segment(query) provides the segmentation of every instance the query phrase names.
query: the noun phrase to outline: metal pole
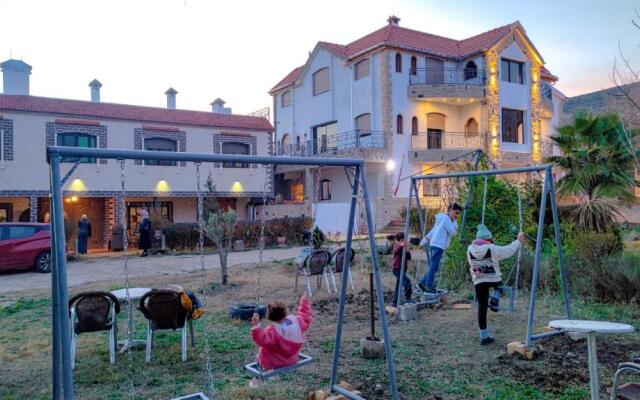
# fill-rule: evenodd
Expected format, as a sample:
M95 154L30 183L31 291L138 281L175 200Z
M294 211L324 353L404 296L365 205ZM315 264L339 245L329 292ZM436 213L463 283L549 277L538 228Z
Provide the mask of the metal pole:
M373 341L377 340L375 333L375 317L374 312L375 314L374 295L374 273L370 272L369 276L370 292L370 308L371 330L371 335L369 340Z
M338 363L340 354L341 341L344 313L345 300L347 285L349 274L352 238L353 234L355 215L359 185L360 168L357 166L354 176L353 189L351 201L347 235L344 254L342 275L340 289L340 295L338 316L332 367L330 385L330 392L334 391L333 387L337 384Z
M364 164L361 168L363 193L366 212L367 224L369 241L371 252L375 280L377 301L379 310L387 365L389 372L392 400L398 400L398 393L396 373L393 357L393 353L384 302L384 296L383 291L384 289L380 275L378 255L376 250L375 233L373 227L373 220L367 185Z
M466 225L467 215L470 204L472 189L471 181L468 179L468 192L466 197L465 204L462 217L460 233L459 234L462 241L464 232ZM474 171L477 171L480 159L480 155L483 153L479 149L476 154L475 162L474 167Z
M550 164L542 164L537 166L533 166L503 169L494 169L474 171L468 171L444 173L437 174L419 175L413 177L413 179L427 179L450 178L457 178L477 176L485 176L523 173L536 172L542 172L549 168Z
M549 168L547 172L550 198L550 203L553 217L554 229L554 234L558 256L563 289L563 293L567 318L568 319L572 319L572 312L570 296L568 288L568 279L564 254L561 240L560 227L556 199L556 191L551 168Z
M60 183L60 157L53 154L50 158L52 193L51 203L52 214L55 214L53 229L55 229L55 242L52 251L56 252L57 285L58 287L59 305L58 314L53 316L58 319L59 334L61 346L62 366L62 381L64 392L64 400L73 400L73 384L70 354L70 336L68 314L69 316L68 305L66 299L68 298L67 285L66 265L65 242L62 199Z
M428 214L428 202L427 205L426 213L423 212L421 204L418 190L417 181L412 178L412 182L414 187L414 191L418 213L420 221L421 229L421 241L426 235L426 218ZM429 267L430 256L429 251L429 245L426 245L425 248L426 262L425 275L428 271ZM416 265L415 278L417 283L421 282L418 273L418 269Z
M406 257L408 236L409 232L410 218L410 214L412 202L414 187L413 183L410 187L410 191L407 203L405 223L404 230L404 236L405 244L402 249L402 255L401 260L400 273L398 285L398 293L396 301L396 306L400 307L403 303L404 295L404 280Z
M60 301L58 285L58 273L56 252L51 250L51 284L52 306L52 395L52 399L59 400L61 396L61 370L62 358L61 360L60 324L59 317ZM53 209L53 204L50 197L50 225L56 227L56 215ZM55 229L51 229L51 249L54 249L56 241ZM53 179L51 179L51 169L50 171L50 188L53 193Z
M532 279L531 288L530 301L528 313L527 329L525 343L526 346L530 346L534 320L538 281L540 262L541 256L544 225L544 219L546 211L546 203L548 191L548 180L545 175L543 183L542 194L539 213L539 217L537 235Z

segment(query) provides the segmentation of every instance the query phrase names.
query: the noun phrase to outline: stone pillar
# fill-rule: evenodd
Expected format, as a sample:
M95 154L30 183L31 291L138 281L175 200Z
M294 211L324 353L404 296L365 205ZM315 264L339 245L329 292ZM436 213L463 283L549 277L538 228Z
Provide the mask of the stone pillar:
M392 96L392 81L391 76L390 53L385 51L380 55L381 59L380 77L381 87L381 103L382 123L385 151L386 159L392 159L393 151L393 118L392 113L393 109ZM395 189L393 174L385 170L384 174L384 196L388 197L392 196Z
M121 194L117 194L114 199L114 213L113 211L114 219L114 223L117 224L122 223L122 219L123 215L122 216L123 208L123 202L124 200Z
M539 77L540 79L540 64L532 60L530 73L531 89L530 93L531 97L531 158L534 163L540 163L542 159L541 155L542 151L541 146L542 120L541 122L542 112L542 108Z
M38 198L35 196L30 196L29 199L29 207L30 213L29 211L30 218L30 222L33 223L37 222L38 208Z
M500 116L499 65L499 58L498 51L494 50L488 52L486 57L487 69L489 74L487 84L487 104L486 109L487 113L488 133L488 144L489 156L499 165L501 157L499 132L500 120Z

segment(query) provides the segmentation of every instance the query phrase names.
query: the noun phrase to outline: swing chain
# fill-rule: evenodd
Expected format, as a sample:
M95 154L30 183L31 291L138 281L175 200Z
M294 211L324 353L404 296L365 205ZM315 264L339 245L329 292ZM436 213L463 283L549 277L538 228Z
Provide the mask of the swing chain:
M205 263L204 246L204 201L201 190L201 172L200 170L201 162L195 162L197 183L197 213L199 237L198 241L201 269L202 293L202 303L205 311L207 307L207 298L206 291L207 289ZM215 400L215 389L210 355L209 340L209 333L208 324L203 320L204 342L204 354L205 358L207 379L211 398ZM207 317L204 315L203 319Z
M260 214L260 224L259 247L259 260L258 269L257 292L257 299L256 303L260 305L261 293L261 284L263 265L263 255L264 251L265 243L266 242L264 233L265 231L265 220L266 206L268 194L268 166L265 166L265 181L263 187L262 206Z
M487 200L488 178L487 174L484 177L484 182L483 199L482 210L481 219L481 223L484 224L485 222L486 201Z

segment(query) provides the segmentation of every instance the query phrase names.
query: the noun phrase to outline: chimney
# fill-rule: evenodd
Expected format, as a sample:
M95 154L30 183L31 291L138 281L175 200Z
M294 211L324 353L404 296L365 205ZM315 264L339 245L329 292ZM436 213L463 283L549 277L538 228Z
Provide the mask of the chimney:
M99 103L100 101L100 89L103 85L96 79L95 79L89 83L89 87L91 88L91 102Z
M225 101L220 98L217 98L212 102L210 104L212 107L212 112L218 114L231 114L233 109L224 107Z
M167 97L167 108L170 109L176 109L176 95L178 92L174 89L170 87L165 93Z
M387 20L388 24L391 25L395 26L399 26L400 18L394 15L391 15Z
M21 60L10 59L0 64L0 69L2 70L3 78L3 94L8 95L29 95L29 77L31 73L32 67Z

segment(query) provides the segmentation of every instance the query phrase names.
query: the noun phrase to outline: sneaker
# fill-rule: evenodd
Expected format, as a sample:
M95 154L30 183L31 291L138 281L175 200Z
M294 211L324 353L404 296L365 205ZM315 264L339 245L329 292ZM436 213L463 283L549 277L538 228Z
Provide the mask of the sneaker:
M423 292L427 292L427 288L421 283L417 283L416 286L419 290Z
M436 295L437 294L437 290L434 288L426 288L424 292L428 294Z
M488 345L494 342L496 340L492 337L488 337L488 338L481 339L480 344L481 345Z

